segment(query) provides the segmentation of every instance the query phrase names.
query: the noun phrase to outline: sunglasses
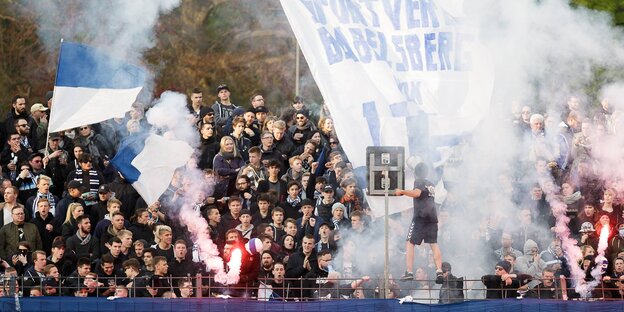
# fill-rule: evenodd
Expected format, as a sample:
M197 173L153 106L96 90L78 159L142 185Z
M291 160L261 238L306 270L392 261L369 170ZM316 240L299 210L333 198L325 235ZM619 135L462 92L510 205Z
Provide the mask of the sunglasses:
M503 268L498 266L496 267L495 268L496 271L501 271L505 269Z
M89 129L89 127L80 127L79 130L85 130Z

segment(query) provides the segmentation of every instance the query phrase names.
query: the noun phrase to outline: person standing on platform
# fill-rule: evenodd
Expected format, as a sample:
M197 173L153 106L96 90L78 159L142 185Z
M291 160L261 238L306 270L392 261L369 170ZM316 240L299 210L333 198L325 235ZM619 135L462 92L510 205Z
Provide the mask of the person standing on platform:
M421 162L415 168L414 190L409 190L395 189L395 195L400 196L408 196L413 198L414 212L413 218L408 232L406 244L406 273L399 279L404 280L410 280L414 279L413 268L415 245L420 245L423 241L430 245L433 255L434 262L436 267L436 278L443 275L442 268L442 257L440 249L437 243L438 225L438 219L434 200L435 194L435 187L430 181L426 180L428 169L427 165Z

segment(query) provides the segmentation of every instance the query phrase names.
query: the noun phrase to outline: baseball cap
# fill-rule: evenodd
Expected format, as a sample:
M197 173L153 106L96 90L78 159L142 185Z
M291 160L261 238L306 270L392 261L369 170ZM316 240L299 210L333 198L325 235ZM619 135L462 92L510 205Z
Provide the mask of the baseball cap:
M42 104L40 103L36 103L32 105L30 111L31 109L31 113L38 111L46 111L49 109Z
M226 85L228 84L220 84L217 88L217 92L218 94L221 90L225 90L224 89L229 91L231 92L228 86Z
M302 207L305 206L315 206L315 202L311 199L307 198L301 201L301 205Z
M60 133L56 132L52 133L49 134L49 139L54 139L61 138L61 137Z
M73 189L80 189L82 187L81 183L75 180L71 180L73 181L68 182L67 187L68 189L72 188Z
M109 189L108 185L103 184L102 186L101 184L98 190L98 193L109 193L110 191L110 187Z
M267 108L264 106L259 106L257 107L256 107L254 111L256 112L254 113L258 113L262 112L267 113L269 112Z
M43 158L46 156L42 153L38 152L33 152L35 153L30 154L28 160L31 160L35 158L35 157L39 157Z
M331 230L333 230L334 226L334 224L330 222L324 221L319 225L319 228L325 225Z

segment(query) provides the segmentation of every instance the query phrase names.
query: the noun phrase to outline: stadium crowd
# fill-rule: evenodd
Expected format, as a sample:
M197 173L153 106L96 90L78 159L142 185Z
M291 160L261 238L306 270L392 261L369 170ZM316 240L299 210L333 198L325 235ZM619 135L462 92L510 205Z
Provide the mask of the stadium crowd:
M0 156L4 202L0 203L0 256L3 273L2 296L47 296L188 297L201 290L203 296L226 295L241 297L309 298L362 298L383 296L364 262L373 263L381 259L361 253L370 237L379 235L363 192L335 133L332 120L327 111L311 111L299 96L280 114L269 111L261 94L252 95L247 106L232 104L230 87L219 85L214 104L204 104L204 91L195 88L189 95L189 120L197 129L199 140L194 163L204 174L205 192L196 193L196 208L207 221L209 234L226 263L236 248L243 252L240 280L234 285L219 285L206 270L193 239L173 211L191 182L180 167L160 201L148 204L110 163L123 137L148 130L143 108L136 104L126 117L57 133L47 133L47 114L53 107L53 93L46 94L46 105L36 103L29 106L24 96L14 96L9 113L0 128L0 141L6 143ZM571 98L560 117L555 114L533 114L529 106L519 107L512 120L518 141L528 153L517 156L518 172L531 174L514 174L505 192L515 201L517 213L502 221L500 215L481 216L482 228L472 238L489 251L487 272L481 280L488 289L484 297L492 299L516 296L518 290L531 297L550 298L575 297L570 279L562 284L559 276L571 277L560 240L553 235L557 223L551 211L554 200L546 195L554 193L566 206L569 230L583 252L582 268L587 272L587 282L599 279L600 297L621 298L624 294L624 219L618 196L622 192L619 181L596 171L601 160L594 151L610 137L616 117L606 101L595 115L581 111L577 98ZM430 260L424 255L413 282L392 281L387 297L411 295L427 302L457 302L472 297L463 278L453 276L449 259L461 259L445 248L446 242L458 239L444 221L461 215L461 209L450 200L439 207L440 240L445 260L433 291ZM605 256L609 261L600 277L590 275L603 227L610 228ZM399 216L393 216L393 229L404 235Z

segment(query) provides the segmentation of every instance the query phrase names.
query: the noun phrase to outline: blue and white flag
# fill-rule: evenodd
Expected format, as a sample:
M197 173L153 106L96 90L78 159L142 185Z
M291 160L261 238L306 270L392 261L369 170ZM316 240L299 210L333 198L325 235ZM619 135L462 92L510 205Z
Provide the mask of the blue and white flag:
M137 191L149 205L155 202L165 191L169 185L176 169L186 164L193 153L193 149L185 142L178 140L171 140L159 135L153 134L147 134L130 137L123 141L118 152L112 160L112 164Z
M477 28L471 24L464 11L463 0L442 0L412 1L408 0L368 1L280 0L281 4L321 93L331 112L338 137L354 168L366 168L367 146L404 146L409 160L412 156L424 158L428 150L440 146L440 138L452 138L469 134L488 113L494 78L494 69L489 50L479 42ZM412 200L406 197L391 197L390 202L390 213L412 208ZM383 215L384 198L371 196L367 199L376 215ZM412 172L406 172L405 187L410 188L413 177Z
M54 90L53 106L51 111L49 123L49 132L55 132L69 129L84 125L96 123L112 118L121 118L129 110L135 101L145 82L146 74L144 70L123 60L115 59L92 47L80 44L68 42L61 43L59 62Z

